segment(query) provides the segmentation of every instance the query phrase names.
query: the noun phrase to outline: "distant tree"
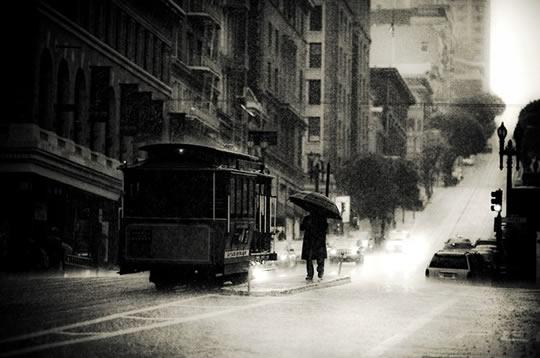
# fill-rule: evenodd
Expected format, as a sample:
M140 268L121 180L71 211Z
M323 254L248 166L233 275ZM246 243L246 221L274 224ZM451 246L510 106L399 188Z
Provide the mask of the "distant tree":
M540 161L540 98L529 103L521 109L518 118L518 122L513 134L517 148L520 154L520 160L523 166L523 171L528 172L535 171L533 167L534 165L538 166L538 161Z
M503 113L505 108L505 105L501 98L493 94L487 93L482 93L475 96L465 97L459 98L454 100L453 112L463 112L468 114L482 126L483 132L485 138L490 138L496 130L495 117Z
M397 189L392 179L392 170L390 161L379 155L374 154L370 154L356 160L349 162L337 172L337 183L339 188L351 195L352 204L361 216L365 217L369 220L373 230L380 229L380 236L375 236L376 244L380 243L381 236L384 236L387 224L391 222L393 211L396 206Z
M447 144L443 142L429 142L424 145L419 164L419 171L420 179L425 190L428 200L432 197L433 189L436 179L440 172L442 165L441 163L444 153L450 149Z
M404 209L408 209L410 210L415 209L418 202L419 194L419 184L420 178L413 162L400 158L393 161L393 179L394 183L397 187L397 205Z
M457 155L464 157L481 152L486 143L486 139L482 126L469 114L465 112L454 111L444 114L438 114L430 119L429 125L434 128L439 129L447 140L453 152Z
M419 193L418 186L419 178L411 162L400 159L393 159L374 154L370 154L347 163L337 173L337 184L340 189L350 194L353 207L362 216L369 220L373 230L376 234L376 241L378 245L385 235L387 226L394 220L394 212L397 207L411 209L417 204Z

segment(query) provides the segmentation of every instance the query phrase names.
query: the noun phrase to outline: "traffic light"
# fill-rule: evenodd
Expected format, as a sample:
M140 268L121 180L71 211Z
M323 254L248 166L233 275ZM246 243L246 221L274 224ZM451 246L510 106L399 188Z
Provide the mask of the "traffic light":
M502 190L500 189L491 192L491 210L493 211L500 212L502 209Z

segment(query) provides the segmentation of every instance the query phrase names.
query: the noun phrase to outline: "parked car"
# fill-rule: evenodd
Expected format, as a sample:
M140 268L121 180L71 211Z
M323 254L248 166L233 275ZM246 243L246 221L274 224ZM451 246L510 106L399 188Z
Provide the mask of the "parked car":
M475 242L474 249L470 250L481 255L488 270L493 270L496 266L496 256L498 252L496 241L493 237L488 239L479 239Z
M473 166L475 163L475 155L470 155L470 156L463 159L462 161L463 165L469 166Z
M448 280L472 280L484 278L485 267L481 255L467 251L445 250L441 250L434 254L428 266L425 271L425 276L428 278Z
M494 238L489 238L487 239L477 239L477 240L474 245L475 249L477 247L481 247L485 246L491 248L496 249L497 247L496 239Z
M448 250L469 250L473 248L474 247L470 239L466 238L463 237L458 235L457 237L453 238L449 238L444 244L444 245L443 249Z
M360 265L364 260L364 256L362 246L362 241L357 239L353 239L345 237L335 237L327 240L327 252L330 263L341 262L354 262Z

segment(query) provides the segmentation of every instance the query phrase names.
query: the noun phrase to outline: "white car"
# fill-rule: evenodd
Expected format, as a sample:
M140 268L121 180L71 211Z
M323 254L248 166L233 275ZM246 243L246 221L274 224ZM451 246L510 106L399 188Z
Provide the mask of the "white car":
M470 156L463 159L462 161L463 165L469 166L473 166L475 163L475 155L470 155Z
M393 230L388 233L388 238L385 239L384 244L384 250L387 252L402 252L406 246L407 242L410 238L410 234L408 231L400 230Z
M483 265L481 256L479 254L462 251L454 251L442 250L435 253L429 265L425 271L425 277L430 278L448 280L465 280L481 278L483 273Z
M361 240L352 239L348 238L339 238L327 241L327 252L328 258L331 263L338 262L354 262L360 264L364 262L364 257L362 245Z
M444 244L444 245L443 249L450 250L469 250L473 248L474 247L470 239L462 237L463 236L458 235L457 237L453 238L449 238Z

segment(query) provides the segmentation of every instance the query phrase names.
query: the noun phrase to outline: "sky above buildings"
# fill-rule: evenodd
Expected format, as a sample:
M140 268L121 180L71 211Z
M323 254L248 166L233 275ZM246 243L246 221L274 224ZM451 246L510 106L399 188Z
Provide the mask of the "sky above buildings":
M532 100L540 98L540 0L492 0L491 15L491 69L490 74L491 90L505 101L508 109L518 110Z

